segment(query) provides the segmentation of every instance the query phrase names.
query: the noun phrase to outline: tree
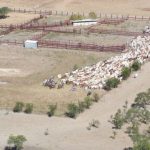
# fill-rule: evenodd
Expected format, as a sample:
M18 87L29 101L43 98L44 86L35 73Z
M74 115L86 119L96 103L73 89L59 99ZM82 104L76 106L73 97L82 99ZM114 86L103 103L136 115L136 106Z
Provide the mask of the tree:
M123 67L121 74L121 75L123 79L124 80L125 80L130 76L131 72L131 68L127 67Z
M89 18L94 19L98 18L97 17L96 13L94 12L90 12L89 14Z
M72 103L68 105L68 111L66 113L67 116L73 118L75 118L79 111L79 109L77 105Z
M50 106L49 104L49 109L48 113L47 113L49 117L53 116L54 115L57 108L57 104L51 104Z
M145 92L142 92L136 95L138 96L135 98L135 105L142 107L146 107L144 106L150 104L150 98L149 94Z
M98 102L100 99L100 97L98 93L93 93L93 100L94 102Z
M142 139L138 141L136 141L138 142L134 145L133 150L150 150L150 140L147 138L143 138L145 139Z
M121 129L122 125L123 127L124 121L124 117L120 109L119 109L113 118L112 122L114 125L116 129Z
M73 14L70 16L70 20L80 20L84 19L84 16L83 16L79 14Z
M104 88L107 90L111 90L112 88L116 88L120 82L119 79L115 78L114 76L113 78L111 78L107 80L106 79L106 84Z
M17 150L21 150L23 147L23 143L28 140L22 135L18 135L16 136L10 135L8 141L7 140L8 145L13 145L13 149L14 148Z
M23 110L24 104L23 102L16 102L15 106L13 110L15 112L21 112Z
M4 7L0 8L0 18L5 18L6 16L10 11L11 10L7 7Z
M32 113L33 109L33 104L31 103L27 103L25 107L26 107L24 111L24 112L29 114Z
M140 69L141 67L141 63L138 61L134 61L131 67L133 70L134 71L136 71Z
M92 104L92 98L90 96L86 96L84 99L85 108L89 109Z

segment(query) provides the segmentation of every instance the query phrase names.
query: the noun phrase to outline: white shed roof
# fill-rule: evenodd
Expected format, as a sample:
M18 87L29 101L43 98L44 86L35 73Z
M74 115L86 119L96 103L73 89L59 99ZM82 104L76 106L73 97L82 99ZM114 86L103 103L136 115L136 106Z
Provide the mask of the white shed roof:
M95 19L81 19L83 20L79 20L71 21L74 23L87 22L97 22L97 20Z
M31 40L26 40L25 43L37 43L39 41Z

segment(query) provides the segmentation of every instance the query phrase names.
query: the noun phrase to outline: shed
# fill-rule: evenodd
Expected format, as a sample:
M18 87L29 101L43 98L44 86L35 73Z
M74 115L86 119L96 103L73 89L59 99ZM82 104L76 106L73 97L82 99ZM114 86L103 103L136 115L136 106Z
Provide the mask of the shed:
M38 48L38 41L30 40L26 40L24 43L24 47L27 48L31 48L35 49Z
M93 19L84 19L82 20L78 20L72 21L73 26L80 26L93 25L97 24L97 20Z

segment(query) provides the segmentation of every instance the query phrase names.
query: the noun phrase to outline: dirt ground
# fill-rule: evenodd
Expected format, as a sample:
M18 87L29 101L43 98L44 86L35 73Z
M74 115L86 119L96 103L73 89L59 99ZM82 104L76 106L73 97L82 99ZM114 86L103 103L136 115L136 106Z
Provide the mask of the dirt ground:
M149 0L106 0L85 0L87 1L79 0L42 0L44 1L38 0L31 0L33 1L28 0L24 1L20 0L0 0L1 7L2 6L7 6L13 8L17 8L36 9L41 9L46 10L44 9L50 10L48 9L52 10L76 12L87 12L94 11L98 13L105 13L110 14L108 13L123 14L130 14L135 15L133 14L140 15L149 15L149 11L145 11L142 9L146 8L150 8L150 5Z
M83 113L76 119L63 118L55 117L49 118L46 116L36 115L14 114L10 112L9 114L5 111L1 111L0 116L0 148L3 148L6 144L8 138L10 134L21 134L25 135L28 140L25 144L24 149L27 150L31 149L34 150L67 150L65 149L74 150L109 150L107 149L116 150L121 150L125 147L133 146L129 137L125 134L123 130L117 131L116 140L110 138L113 133L112 129L112 125L109 121L111 115L115 113L117 109L121 108L125 103L125 101L129 101L129 106L134 100L136 94L140 92L145 91L149 88L150 82L149 78L150 70L150 62L147 62L138 73L139 76L136 79L132 76L126 81L121 84L118 88L111 91L104 96L99 103L94 104L91 109L87 110ZM100 128L92 128L90 131L86 129L87 125L94 119L100 120ZM50 135L45 136L44 133L47 128Z
M25 30L16 30L14 31L13 31L8 34L7 34L0 38L0 40L7 40L14 41L14 40L22 42L20 41L23 41L28 40L33 38L35 35L43 33L39 31Z
M39 113L42 112L46 112L49 104L54 103L52 104L58 103L58 110L57 115L61 115L64 111L68 103L82 101L86 95L85 89L78 88L76 92L71 92L71 86L65 86L65 88L61 90L55 89L50 90L50 89L42 86L42 82L46 79L53 75L53 76L57 76L57 74L64 73L68 72L72 70L74 65L76 64L80 67L96 63L97 61L106 59L117 54L113 53L102 53L88 52L74 51L62 50L42 49L38 49L34 50L30 49L25 49L20 47L1 45L0 48L0 81L8 84L0 84L0 107L6 108L13 107L16 101L22 101L26 103L29 102L34 104L34 111Z
M50 33L48 34L44 37L42 38L45 39L57 40L64 41L69 41L67 40L74 42L78 42L89 43L108 46L116 45L120 45L125 44L129 39L130 41L131 37L123 36L110 35L102 34L96 33L98 34L92 34L92 33L88 35L86 33L84 34L75 34L67 33L69 34L61 33Z
M34 14L30 14L16 13L10 12L12 13L9 13L7 18L3 19L0 19L0 24L3 25L11 25L9 24L15 25L25 23L29 21L34 18L38 17L40 15Z
M98 29L102 29L117 30L129 31L134 32L142 32L146 25L147 27L150 23L150 21L136 21L126 20L126 21L118 25L105 25L101 24L94 26L93 27L93 28Z

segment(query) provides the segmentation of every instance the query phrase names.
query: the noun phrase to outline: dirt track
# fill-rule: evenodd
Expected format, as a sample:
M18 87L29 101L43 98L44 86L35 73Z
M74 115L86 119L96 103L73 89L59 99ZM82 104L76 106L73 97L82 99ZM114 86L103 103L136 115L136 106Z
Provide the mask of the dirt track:
M131 104L133 100L137 93L144 91L148 89L150 84L149 76L150 72L150 61L143 66L141 71L139 71L139 75L137 79L132 78L132 77L120 85L119 88L113 90L104 96L100 102L94 105L91 109L87 110L82 114L75 120L66 118L61 118L55 117L49 118L46 116L35 115L15 114L4 115L4 113L1 113L0 116L0 148L6 145L7 138L11 134L22 134L26 136L28 140L25 145L26 149L29 149L29 147L33 150L39 150L37 149L44 150L67 150L65 149L74 150L109 150L107 149L116 150L120 150L127 146L133 145L127 135L120 131L119 131L115 140L111 139L110 137L112 134L112 125L108 121L111 115L115 113L117 109L121 108L124 104L126 100ZM97 129L93 129L89 132L86 128L92 119L98 119L100 122L100 127ZM44 131L48 128L49 130L49 135L47 136L44 135Z

